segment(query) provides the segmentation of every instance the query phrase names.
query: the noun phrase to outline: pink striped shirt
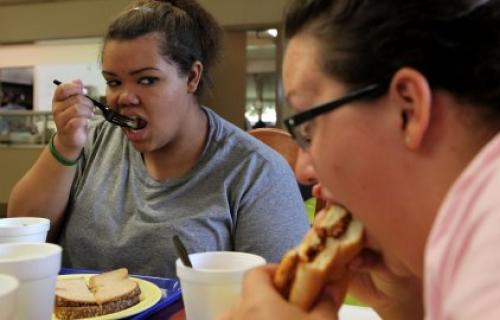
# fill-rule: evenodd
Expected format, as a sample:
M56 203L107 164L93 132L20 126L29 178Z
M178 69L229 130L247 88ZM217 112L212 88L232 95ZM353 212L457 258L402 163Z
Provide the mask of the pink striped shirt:
M442 205L432 228L426 247L424 270L426 320L473 319L487 320L492 319L500 319L500 134L497 134L480 152L468 166L451 188Z

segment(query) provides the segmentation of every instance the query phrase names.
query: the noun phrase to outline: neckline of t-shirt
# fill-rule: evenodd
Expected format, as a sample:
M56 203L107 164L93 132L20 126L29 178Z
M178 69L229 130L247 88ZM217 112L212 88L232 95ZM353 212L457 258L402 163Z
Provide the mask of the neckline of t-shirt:
M198 173L199 170L204 167L209 158L209 150L214 142L219 128L217 121L215 121L213 112L206 107L200 106L207 116L208 122L208 132L207 141L200 157L190 171L181 177L173 178L161 181L154 178L148 172L142 157L141 153L131 146L130 149L132 153L133 169L138 175L142 182L150 186L165 187L169 187L179 185L189 180Z

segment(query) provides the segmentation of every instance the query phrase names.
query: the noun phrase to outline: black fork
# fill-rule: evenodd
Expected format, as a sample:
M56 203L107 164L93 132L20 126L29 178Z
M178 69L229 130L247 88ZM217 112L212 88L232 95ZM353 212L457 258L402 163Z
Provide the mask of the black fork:
M128 128L133 129L142 129L145 125L136 119L129 118L121 115L113 110L108 106L94 99L87 95L84 96L88 98L93 104L101 110L105 119L110 122L119 126ZM59 85L62 83L58 80L53 80L53 84Z

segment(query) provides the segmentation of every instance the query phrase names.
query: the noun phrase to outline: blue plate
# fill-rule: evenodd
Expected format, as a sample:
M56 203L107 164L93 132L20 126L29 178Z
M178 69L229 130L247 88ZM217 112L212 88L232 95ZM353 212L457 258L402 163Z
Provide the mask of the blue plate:
M175 279L169 278L154 277L150 276L135 275L131 275L131 276L149 281L157 285L162 291L162 296L158 302L155 305L139 314L132 316L126 319L133 320L140 320L145 319L149 316L161 310L180 299L181 295L181 290L179 281ZM59 275L82 274L91 274L100 273L99 271L86 269L65 268L61 268Z

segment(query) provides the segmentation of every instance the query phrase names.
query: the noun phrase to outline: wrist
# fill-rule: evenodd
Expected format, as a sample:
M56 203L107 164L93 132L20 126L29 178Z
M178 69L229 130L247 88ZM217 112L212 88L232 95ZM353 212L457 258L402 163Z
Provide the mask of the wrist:
M59 142L57 138L57 133L54 133L50 139L49 144L49 150L54 159L61 164L65 166L73 166L77 164L81 156L81 150L77 151L67 149L62 146Z

